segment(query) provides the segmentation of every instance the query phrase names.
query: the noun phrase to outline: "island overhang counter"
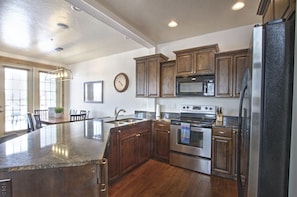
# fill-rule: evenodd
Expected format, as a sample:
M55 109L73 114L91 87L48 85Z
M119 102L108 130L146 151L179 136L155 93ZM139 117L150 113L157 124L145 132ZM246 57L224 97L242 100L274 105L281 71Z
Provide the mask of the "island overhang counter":
M62 124L48 126L6 142L0 145L0 180L2 196L35 197L46 196L90 196L108 196L107 185L107 162L104 156L109 136L109 130L115 126L111 124L105 124L103 119L94 119L92 120L80 121Z

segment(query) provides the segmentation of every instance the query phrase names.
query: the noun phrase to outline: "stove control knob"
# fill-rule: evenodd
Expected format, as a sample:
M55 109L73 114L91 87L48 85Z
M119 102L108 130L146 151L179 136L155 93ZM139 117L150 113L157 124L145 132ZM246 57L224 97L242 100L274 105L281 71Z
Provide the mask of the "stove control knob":
M209 110L212 110L212 107L210 107Z
M209 109L207 108L209 107L205 107L205 110Z

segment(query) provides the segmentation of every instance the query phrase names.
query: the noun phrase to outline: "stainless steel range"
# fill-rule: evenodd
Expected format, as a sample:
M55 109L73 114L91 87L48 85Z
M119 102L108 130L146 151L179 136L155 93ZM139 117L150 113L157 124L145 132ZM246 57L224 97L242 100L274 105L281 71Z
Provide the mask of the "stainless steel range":
M210 105L184 105L181 110L180 119L171 121L170 149L170 164L206 174L211 174L211 134L212 130L211 127L216 118L216 106Z

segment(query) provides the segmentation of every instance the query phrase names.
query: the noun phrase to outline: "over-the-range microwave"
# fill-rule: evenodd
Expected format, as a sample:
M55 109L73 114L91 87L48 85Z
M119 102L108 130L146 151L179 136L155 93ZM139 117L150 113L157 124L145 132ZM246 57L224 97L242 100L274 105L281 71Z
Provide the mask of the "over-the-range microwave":
M213 75L198 75L194 76L187 76L185 77L181 76L177 76L176 79L176 95L179 96L214 96L215 80L215 76Z

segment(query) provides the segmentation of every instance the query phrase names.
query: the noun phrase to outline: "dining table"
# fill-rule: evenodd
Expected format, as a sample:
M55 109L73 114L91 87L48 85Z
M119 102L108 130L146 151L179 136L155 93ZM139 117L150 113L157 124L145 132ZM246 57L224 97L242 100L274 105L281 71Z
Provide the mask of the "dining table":
M46 125L57 124L72 122L70 118L70 114L69 116L55 117L41 117L41 123ZM87 119L82 119L84 120L88 120L93 118L85 118ZM75 120L78 121L82 121L80 120Z

